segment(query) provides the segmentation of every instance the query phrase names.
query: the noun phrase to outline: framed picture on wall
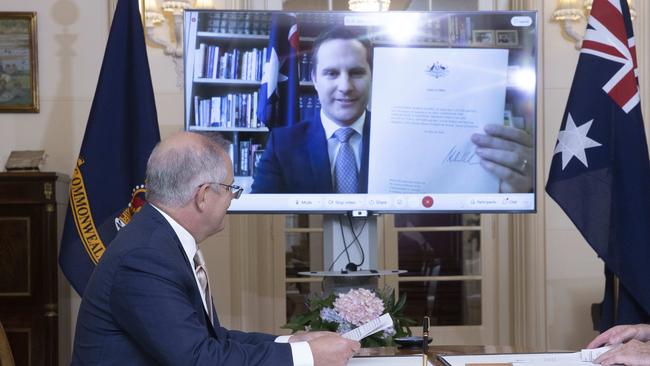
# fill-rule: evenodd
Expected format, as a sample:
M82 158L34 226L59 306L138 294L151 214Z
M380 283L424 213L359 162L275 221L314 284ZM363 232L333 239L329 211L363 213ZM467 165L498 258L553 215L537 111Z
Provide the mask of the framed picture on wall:
M496 30L496 44L506 46L518 46L518 35L517 30Z
M495 34L494 30L474 30L472 33L472 43L476 45L489 46L493 46L495 43Z
M0 12L0 112L39 112L38 76L36 18L36 12Z

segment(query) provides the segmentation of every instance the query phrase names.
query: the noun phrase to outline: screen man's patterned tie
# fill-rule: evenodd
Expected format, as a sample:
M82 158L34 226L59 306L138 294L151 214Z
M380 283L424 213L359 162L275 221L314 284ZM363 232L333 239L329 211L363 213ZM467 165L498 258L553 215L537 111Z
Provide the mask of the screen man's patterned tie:
M334 132L334 136L339 140L339 149L336 157L334 171L335 193L357 193L358 189L358 173L355 155L352 147L349 142L350 138L357 132L351 128L340 128Z

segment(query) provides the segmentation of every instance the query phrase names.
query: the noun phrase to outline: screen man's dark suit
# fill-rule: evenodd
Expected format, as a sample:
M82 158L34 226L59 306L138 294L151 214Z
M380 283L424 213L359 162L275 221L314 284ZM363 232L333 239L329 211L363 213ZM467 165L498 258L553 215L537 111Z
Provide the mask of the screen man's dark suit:
M255 169L254 180L252 187L252 193L334 193L326 135L320 119L320 111L317 111L314 119L301 122L291 126L273 129L269 136L262 158ZM359 171L359 188L358 193L367 193L368 181L368 168L370 121L370 112L366 112L361 147L361 165Z
M162 215L150 205L145 205L127 226L121 230L107 249L92 275L86 288L78 316L72 365L275 365L293 365L290 344L274 343L275 336L266 334L231 331L221 327L216 319L214 328L209 322L190 263L175 232Z

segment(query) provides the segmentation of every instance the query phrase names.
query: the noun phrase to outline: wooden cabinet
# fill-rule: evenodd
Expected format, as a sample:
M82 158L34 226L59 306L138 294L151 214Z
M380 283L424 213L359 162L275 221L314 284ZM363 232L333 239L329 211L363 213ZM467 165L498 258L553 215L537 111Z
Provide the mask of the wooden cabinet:
M58 365L58 336L59 326L57 257L58 229L65 208L68 178L55 173L44 173L0 173L0 318L8 337L16 365Z

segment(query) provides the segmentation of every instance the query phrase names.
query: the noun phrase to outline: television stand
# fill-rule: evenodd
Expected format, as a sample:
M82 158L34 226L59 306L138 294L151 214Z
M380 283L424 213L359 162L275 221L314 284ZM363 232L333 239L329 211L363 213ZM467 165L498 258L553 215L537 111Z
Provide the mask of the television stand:
M338 271L309 271L299 272L300 275L319 277L323 277L323 291L326 293L345 293L351 289L362 288L373 290L378 288L378 280L380 276L395 275L407 272L404 270L376 270L373 269L369 270L347 271L346 270Z
M344 214L323 216L323 237L324 265L325 271L308 271L298 273L302 275L323 277L323 288L325 292L341 293L353 288L377 289L379 276L396 275L405 272L395 269L383 270L379 268L379 252L377 222L378 215L361 216L355 215L353 210L350 215ZM360 269L354 271L348 269L351 267Z

